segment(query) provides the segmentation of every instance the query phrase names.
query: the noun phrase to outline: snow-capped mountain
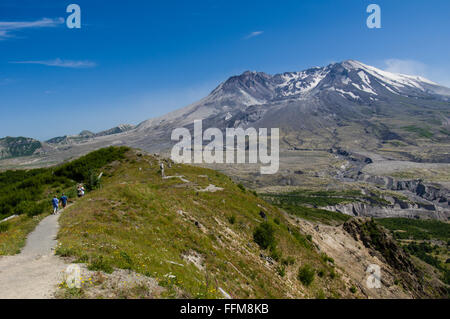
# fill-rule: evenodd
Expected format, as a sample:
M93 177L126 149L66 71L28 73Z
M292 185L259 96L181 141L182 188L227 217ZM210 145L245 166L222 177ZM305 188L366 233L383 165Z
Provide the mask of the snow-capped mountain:
M374 99L380 94L383 95L388 92L409 97L431 95L441 96L447 100L450 96L450 89L444 88L436 83L419 76L412 76L387 72L354 60L350 60L340 63L331 64L323 68L314 68L300 72L293 72L276 75L272 78L279 83L276 89L278 98L295 96L300 97L310 94L314 94L321 90L329 90L337 92L342 96L354 99L370 97Z
M321 67L316 67L297 72L288 72L272 75L261 72L247 71L239 75L231 77L219 85L206 97L195 103L157 118L146 120L135 127L129 126L122 126L103 132L56 138L45 143L55 152L79 153L75 148L79 148L85 151L109 145L128 145L150 151L157 151L170 148L173 144L170 137L173 129L179 127L192 128L194 120L203 119L203 128L214 127L224 129L228 127L251 127L280 128L282 136L294 136L293 141L283 138L284 146L291 148L301 147L320 148L352 143L353 147L372 150L382 147L383 143L391 141L416 147L416 138L425 136L450 145L450 89L422 77L391 73L353 60L348 60ZM447 161L448 155L443 150L439 161Z
M447 104L450 100L450 89L419 76L402 75L381 70L354 60L348 60L340 63L334 63L324 67L316 67L303 71L269 75L265 73L247 71L238 76L234 76L222 83L205 98L187 107L158 118L145 121L136 127L138 131L152 130L157 128L188 125L196 119L202 119L217 127L230 126L244 126L252 122L262 121L267 125L274 121L283 126L284 121L291 122L297 118L297 123L290 123L300 128L311 123L304 122L313 114L319 113L323 118L316 118L314 122L320 122L324 124L332 118L340 120L355 117L360 119L381 105L390 104L393 110L401 105L399 99L406 98L413 104L426 104L430 101L440 101Z

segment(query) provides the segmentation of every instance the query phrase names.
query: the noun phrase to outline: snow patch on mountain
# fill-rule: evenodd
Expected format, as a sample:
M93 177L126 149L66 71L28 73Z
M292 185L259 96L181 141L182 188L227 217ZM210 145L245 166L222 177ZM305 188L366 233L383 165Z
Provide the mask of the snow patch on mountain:
M335 91L339 92L344 98L346 94L347 95L356 100L359 99L360 99L360 97L351 92L349 92L339 89L335 89Z
M376 93L372 90L370 86L366 86L360 85L356 83L352 83L353 86L359 90L362 91L372 94L377 95L377 93Z
M286 73L280 76L284 81L277 86L280 90L281 96L287 97L297 95L305 94L311 91L318 86L319 83L325 78L328 73L328 70L318 68L314 68L306 71Z
M390 72L375 68L376 67L369 66L357 61L350 60L343 63L349 65L354 69L361 69L365 72L386 83L392 86L402 88L406 86L417 88L423 91L426 91L420 83L426 83L432 85L439 85L429 80L419 76L412 76L401 74L392 73ZM359 74L365 83L364 75L362 76L361 71L357 73Z
M362 71L360 71L357 73L361 79L364 83L365 84L370 87L371 84L370 81L369 77Z

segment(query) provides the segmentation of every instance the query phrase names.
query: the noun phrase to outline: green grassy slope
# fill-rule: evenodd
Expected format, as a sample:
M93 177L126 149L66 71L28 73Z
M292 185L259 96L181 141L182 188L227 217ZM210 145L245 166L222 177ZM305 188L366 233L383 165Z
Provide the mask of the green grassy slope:
M71 162L49 168L41 169L8 171L0 173L0 220L15 215L19 216L9 221L0 223L0 255L9 255L19 253L25 242L26 237L35 227L45 214L51 211L51 200L54 195L62 196L63 191L68 197L71 202L76 196L76 183L83 182L89 188L95 187L95 179L98 174L97 170L108 163L121 158L128 148L123 147L119 148L107 148L96 151Z
M103 173L101 187L89 193L64 212L60 219L61 228L58 237L60 245L56 252L62 256L72 256L79 262L87 263L90 269L110 272L115 268L129 269L154 278L167 289L165 293L166 297L221 298L220 288L234 297L245 298L353 297L348 288L335 273L333 262L318 253L310 241L294 226L290 225L279 211L253 193L238 186L226 176L213 170L176 164L166 170L166 176L182 175L189 183L178 178L161 179L158 158L129 151L124 160L116 161L102 169ZM274 241L267 232L260 231L257 238L267 240L269 248L263 249L254 241L254 232L264 221L262 215L267 217L268 228L273 229ZM308 281L303 280L301 269L310 268ZM213 192L204 191L210 184L223 189Z
M376 220L385 227L393 231L397 239L412 239L419 240L434 239L438 239L442 240L446 242L450 240L450 224L436 220L421 220L401 218L384 218Z
M341 224L351 217L341 213L328 211L320 208L325 206L349 203L354 201L358 201L361 196L361 193L356 191L344 191L340 192L332 191L311 191L302 189L300 190L287 193L275 194L260 194L264 199L289 213L310 221L333 225Z

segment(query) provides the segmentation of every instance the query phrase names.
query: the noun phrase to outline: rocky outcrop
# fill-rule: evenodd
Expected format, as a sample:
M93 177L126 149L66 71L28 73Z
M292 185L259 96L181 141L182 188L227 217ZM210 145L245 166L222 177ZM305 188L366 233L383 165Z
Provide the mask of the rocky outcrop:
M436 219L444 221L447 221L450 216L450 211L432 206L429 206L417 203L412 204L405 202L399 202L393 205L381 206L375 206L361 202L353 202L355 203L342 204L331 206L322 207L322 209L338 212L351 216L372 217L378 218L397 217L420 219Z
M339 148L332 148L327 151L332 154L336 154L344 157L348 159L349 160L356 162L362 162L366 164L370 164L373 163L372 159L366 156L356 153L351 153L338 147Z
M426 183L419 179L413 180L397 180L391 177L385 176L376 176L362 173L360 170L355 179L364 182L376 185L381 188L398 192L404 196L408 197L408 201L393 197L385 198L392 204L388 205L372 205L374 203L358 202L342 205L323 207L327 210L336 211L349 215L354 216L389 217L399 217L429 219L429 218L447 221L450 216L450 191L441 185Z
M409 255L396 242L391 235L386 229L379 225L372 218L353 218L343 224L343 229L351 235L355 240L359 241L375 255L381 260L391 266L400 282L412 292L416 298L422 298L427 296L424 288L423 273L413 264Z
M365 165L373 162L371 158L355 153L338 148L333 148L328 151L354 163L336 176L340 180L354 180L372 184L388 190L399 191L411 198L417 204L411 207L406 203L398 202L400 209L409 209L429 211L437 211L440 220L443 216L450 214L450 191L441 185L426 183L419 179L411 180L398 180L388 176L379 176L363 173L362 169ZM410 216L411 214L420 213L420 211L411 211L407 212L396 212L404 215ZM344 209L348 215L349 206L346 208L335 208L339 210ZM379 208L369 208L370 211L379 211ZM358 209L356 206L355 211L368 211L365 209ZM367 215L372 216L372 214L362 213L361 215ZM395 209L395 207L389 207L388 209ZM353 212L351 215L358 215ZM429 213L424 214L429 216Z
M391 240L380 240L385 243L379 246L391 249L398 256L385 257L375 249L376 245L370 236L363 236L367 246L363 242L361 235L362 231L357 221L365 220L371 222L371 218L353 218L344 225L334 226L319 224L304 220L295 216L290 216L292 223L299 225L304 233L311 236L312 241L318 248L320 252L325 254L333 259L338 273L347 282L354 285L361 293L363 298L378 299L426 298L435 292L434 298L441 296L446 296L446 292L442 290L442 284L430 281L428 277L416 274L411 278L403 279L402 270L406 271L416 269L421 267L415 267L415 260L410 259L406 253ZM381 287L375 290L367 285L368 268L374 265L380 266L380 272ZM424 287L423 291L418 287L414 288L414 282L420 282ZM408 281L412 280L413 289L409 288ZM389 258L390 264L385 260Z
M420 180L414 180L410 181L397 181L395 184L396 190L407 190L429 201L436 201L439 203L446 204L448 207L450 204L450 193L447 189L433 185L424 183Z
M430 184L426 183L419 179L415 180L397 180L391 177L381 176L376 176L360 173L357 179L365 182L375 184L390 190L403 191L408 191L420 197L429 201L435 201L445 206L450 206L450 191L440 186Z

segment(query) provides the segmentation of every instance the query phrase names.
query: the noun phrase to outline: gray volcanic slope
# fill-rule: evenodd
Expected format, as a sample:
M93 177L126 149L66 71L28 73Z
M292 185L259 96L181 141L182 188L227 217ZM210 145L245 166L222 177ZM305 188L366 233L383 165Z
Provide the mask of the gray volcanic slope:
M57 162L106 145L129 145L153 152L169 149L174 143L170 139L171 131L178 126L192 128L194 119L203 119L203 127L217 127L223 129L227 127L280 127L283 149L313 149L342 148L353 150L376 152L388 142L394 147L403 146L408 149L399 149L396 156L416 161L450 162L449 154L445 151L450 139L450 89L421 77L390 73L353 60L301 71L270 75L260 72L245 72L238 76L234 76L222 83L205 98L193 104L158 118L147 120L134 127L122 127L99 134L85 134L80 138L57 138L44 143L36 162Z

